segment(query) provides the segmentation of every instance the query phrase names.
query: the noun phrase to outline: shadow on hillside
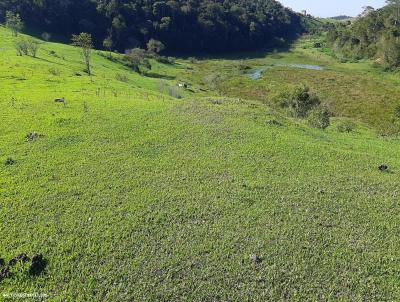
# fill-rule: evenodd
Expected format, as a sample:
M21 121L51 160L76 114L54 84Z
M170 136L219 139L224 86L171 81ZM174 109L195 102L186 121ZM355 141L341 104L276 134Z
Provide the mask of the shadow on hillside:
M158 74L153 72L148 72L144 74L146 75L144 76L152 78L168 80L173 80L177 78L173 76L171 76Z
M299 34L289 38L285 41L275 41L257 50L247 51L236 51L229 53L207 53L203 52L186 54L187 53L183 53L173 54L177 57L183 59L188 59L194 57L199 60L234 60L257 59L264 58L266 55L279 52L286 52L290 50L295 42L300 38Z
M207 51L199 52L184 52L172 51L163 53L163 55L177 57L175 58L186 59L193 57L199 60L237 60L252 59L263 58L267 55L272 53L289 51L300 36L297 34L290 37L286 37L285 41L277 39L269 43L263 47L261 47L256 50L238 50L230 52L205 52ZM60 34L52 33L52 37L50 42L69 44L71 43L70 38ZM41 36L43 32L39 29L35 27L29 27L23 31L24 33L35 37L39 39L43 40ZM157 76L157 74L149 73L148 77L163 78L163 76ZM97 45L95 46L102 47Z

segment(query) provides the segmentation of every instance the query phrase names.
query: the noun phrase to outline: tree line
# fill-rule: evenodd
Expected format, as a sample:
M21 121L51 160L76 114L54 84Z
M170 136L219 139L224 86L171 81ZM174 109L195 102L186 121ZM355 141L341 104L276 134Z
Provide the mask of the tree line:
M221 52L251 50L281 42L286 42L303 32L305 28L301 16L284 7L278 2L274 0L172 0L166 1L146 0L0 0L0 17L4 22L7 12L19 14L24 22L29 26L40 29L44 32L50 32L60 34L66 37L83 32L90 33L96 46L103 46L107 49L123 51L127 49L142 48L151 40L157 40L162 42L168 52Z
M335 55L342 60L357 60L365 58L375 59L376 64L383 66L387 69L391 69L400 67L400 0L388 0L385 7L379 9L375 9L369 6L365 7L364 12L354 20L339 23L331 26L327 36L329 42L332 46Z

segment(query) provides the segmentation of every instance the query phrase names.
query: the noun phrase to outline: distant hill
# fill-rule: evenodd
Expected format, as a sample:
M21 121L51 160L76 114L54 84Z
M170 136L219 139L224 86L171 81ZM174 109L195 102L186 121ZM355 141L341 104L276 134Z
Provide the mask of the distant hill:
M287 41L303 32L302 17L298 14L286 8L274 0L262 0L255 2L247 0L222 1L184 0L163 1L155 0L142 1L138 0L113 1L97 0L78 0L58 1L0 0L0 23L8 10L19 13L26 24L31 28L39 28L43 31L61 34L69 38L73 33L87 32L92 34L98 46L101 46L104 39L110 37L113 43L113 49L124 50L137 47L144 47L150 39L162 40L168 52L226 52L258 49L275 41Z
M353 19L353 17L345 15L341 15L337 16L328 18L334 20L338 21L342 21L346 20Z

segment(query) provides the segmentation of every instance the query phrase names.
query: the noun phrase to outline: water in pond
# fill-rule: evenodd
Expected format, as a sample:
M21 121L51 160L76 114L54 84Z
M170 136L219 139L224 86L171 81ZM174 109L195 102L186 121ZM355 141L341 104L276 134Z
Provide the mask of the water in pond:
M257 80L261 78L262 76L263 70L259 69L252 71L249 75L250 78L254 80Z
M266 66L262 68L255 69L249 72L248 75L252 80L257 80L262 78L263 73L265 70L265 69L273 67L288 67L305 69L312 70L320 71L324 70L324 68L320 66L316 65L298 64L276 64L272 65Z
M323 70L323 68L319 66L315 65L299 64L288 64L288 67L300 68L302 69L315 70L319 70L319 71Z

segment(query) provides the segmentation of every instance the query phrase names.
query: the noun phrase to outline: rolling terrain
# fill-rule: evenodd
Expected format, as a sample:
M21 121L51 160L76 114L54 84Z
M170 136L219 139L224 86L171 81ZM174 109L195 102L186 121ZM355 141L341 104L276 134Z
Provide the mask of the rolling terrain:
M369 61L341 64L332 59L325 49L314 49L310 40L304 39L288 51L239 58L177 59L173 65L152 61L153 69L142 77L121 64L117 53L114 61L107 60L107 53L96 51L93 56L93 76L89 77L83 72L79 50L70 46L42 41L37 58L16 55L11 34L0 26L0 257L7 261L21 253L42 253L46 261L44 272L34 277L28 273L27 264L14 266L11 276L0 281L0 293L43 293L48 301L394 301L400 296L399 188L400 146L397 137L382 137L386 118L393 110L399 95L397 74L384 74L372 68ZM311 128L302 120L289 118L273 105L274 95L301 83L308 84L336 113L330 127L324 131ZM349 118L357 124L351 133L340 133L336 126ZM303 69L299 65L321 66L323 70ZM262 74L254 80L249 76L260 68ZM177 83L189 83L189 89L178 89ZM389 170L383 173L377 167L388 164ZM65 98L66 104L53 102L57 98Z

